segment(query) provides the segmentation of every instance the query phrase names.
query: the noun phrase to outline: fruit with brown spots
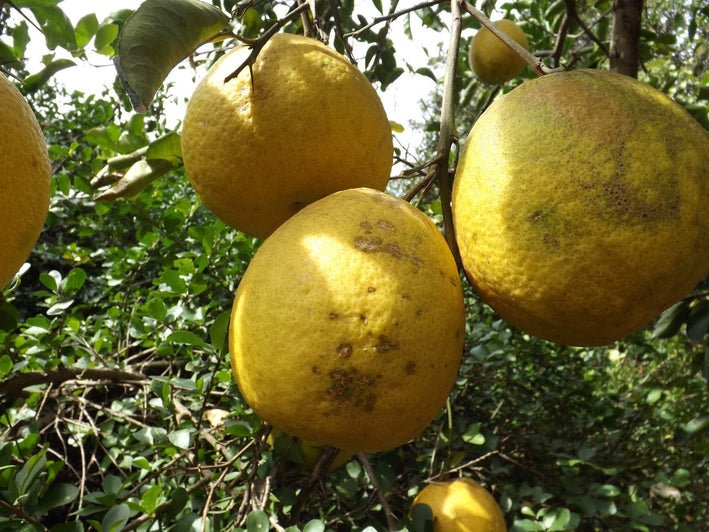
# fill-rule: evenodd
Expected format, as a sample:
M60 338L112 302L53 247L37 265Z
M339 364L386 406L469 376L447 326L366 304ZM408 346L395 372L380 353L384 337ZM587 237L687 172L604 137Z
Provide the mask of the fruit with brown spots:
M458 163L452 197L456 236L466 274L482 298L505 319L525 332L562 344L605 345L641 329L658 314L688 294L709 270L709 134L683 108L653 87L629 77L605 71L584 69L551 74L524 83L494 102L472 128Z
M461 284L453 257L435 223L409 203L379 191L361 188L337 192L302 209L266 239L251 261L235 295L230 326L230 349L233 372L245 401L266 421L295 436L339 448L375 452L402 445L419 434L440 411L453 386L463 350L465 323Z

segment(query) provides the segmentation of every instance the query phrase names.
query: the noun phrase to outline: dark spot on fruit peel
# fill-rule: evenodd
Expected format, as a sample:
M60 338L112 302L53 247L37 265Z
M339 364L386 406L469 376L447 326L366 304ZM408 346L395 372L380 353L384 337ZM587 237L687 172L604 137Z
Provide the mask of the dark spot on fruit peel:
M372 293L376 291L376 288L371 286L367 288L367 291L370 293Z
M385 243L380 237L362 235L355 238L355 247L361 251L368 253L375 253L380 252L387 253L398 260L407 260L414 265L416 269L423 267L423 261L418 257L408 254L399 247L398 243L394 242Z
M409 361L406 365L406 372L408 375L412 375L416 373L416 363L412 361Z
M377 227L389 231L394 232L396 231L396 227L390 222L386 220L381 220L377 223Z
M329 317L331 320L335 320L339 318L339 314L335 313L336 312L331 312L329 315Z
M348 358L352 355L353 349L351 344L346 343L342 343L337 346L336 350L340 358Z
M336 402L336 409L351 407L359 408L365 411L369 411L373 409L376 401L376 394L372 391L376 383L374 379L370 376L365 374L360 374L356 368L339 368L329 372L330 384L327 390L327 394L331 401Z
M374 346L374 350L381 353L400 349L400 345L392 342L385 336L383 335L378 338L378 343Z

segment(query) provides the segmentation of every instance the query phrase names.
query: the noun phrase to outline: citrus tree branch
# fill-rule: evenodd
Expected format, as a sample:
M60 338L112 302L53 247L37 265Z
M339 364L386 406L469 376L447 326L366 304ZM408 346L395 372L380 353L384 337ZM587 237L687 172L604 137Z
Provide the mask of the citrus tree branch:
M451 5L451 17L450 40L447 54L442 97L441 119L437 152L437 159L436 172L441 203L446 240L459 266L460 259L456 241L452 218L451 199L452 180L449 169L450 150L455 138L455 77L460 46L462 23L460 0L452 0Z
M233 72L224 78L224 84L232 79L236 78L243 69L252 66L261 50L272 36L276 34L282 27L290 21L296 18L305 11L310 9L309 3L303 3L294 9L273 25L261 36L254 40L239 39L246 43L251 48L251 52L244 62Z
M565 0L566 14L572 18L583 31L603 52L606 56L610 58L610 52L603 42L597 37L580 17L576 9L576 0Z
M385 22L389 23L399 17L424 8L438 5L445 2L447 0L433 0L431 1L423 2L414 6L397 11L391 12L389 14L374 18L371 22L356 30L345 35L345 37L356 37L378 24Z
M462 0L467 11L489 30L523 59L532 69L538 76L557 71L561 69L551 69L545 66L541 59L535 56L501 30L482 12L476 8L467 0Z
M59 385L65 382L77 379L83 379L99 381L108 381L114 384L139 383L147 382L147 378L142 374L129 371L107 368L65 368L62 367L47 371L24 373L20 373L1 383L4 393L18 395L22 393L25 388L36 385L49 384Z

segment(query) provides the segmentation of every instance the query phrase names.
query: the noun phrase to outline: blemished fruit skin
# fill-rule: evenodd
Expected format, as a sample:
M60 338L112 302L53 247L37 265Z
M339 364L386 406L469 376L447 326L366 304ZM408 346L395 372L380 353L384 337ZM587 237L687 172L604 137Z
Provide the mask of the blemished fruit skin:
M488 29L484 26L476 34L471 43L469 54L469 64L476 75L483 81L489 84L502 84L520 75L526 64L522 58ZM508 19L502 19L493 23L527 51L529 47L526 35L520 26Z
M229 340L232 369L243 398L262 419L289 434L336 448L375 453L402 445L418 435L441 410L453 386L462 355L465 327L465 314L460 280L454 258L440 232L430 219L406 201L373 189L359 188L336 192L304 208L279 227L258 249L237 288L231 316Z
M45 139L36 118L26 100L12 83L0 72L0 170L0 290L5 288L31 253L44 225L49 206L51 182L51 169Z
M681 106L659 91L635 79L606 71L582 69L551 74L524 83L495 101L473 126L460 156L452 196L453 219L463 266L476 291L500 316L523 331L556 343L582 346L607 345L641 329L664 310L689 293L709 270L709 135Z
M430 507L433 515L433 526L434 532L507 532L504 516L498 504L494 498L483 486L469 478L459 478L455 480L428 484L422 489L413 501L412 508L417 504L425 504Z
M239 46L219 59L197 86L188 104L182 129L181 142L185 170L201 201L224 223L254 237L263 238L305 205L338 190L360 187L384 190L391 174L393 151L391 127L379 96L367 78L343 56L315 39L293 34L275 34L262 49L251 68L244 68L236 78L224 82L247 58L251 48Z

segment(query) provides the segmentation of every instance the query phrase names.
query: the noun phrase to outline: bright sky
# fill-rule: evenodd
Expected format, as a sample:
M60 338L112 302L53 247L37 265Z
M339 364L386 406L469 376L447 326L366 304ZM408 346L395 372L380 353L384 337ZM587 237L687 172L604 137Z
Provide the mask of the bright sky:
M404 147L415 147L420 140L419 136L413 134L408 124L420 114L419 101L434 89L433 81L423 76L412 74L406 71L396 82L380 95L388 115L389 119L405 126L406 132L396 135L397 142ZM77 62L77 66L60 72L56 75L56 79L70 89L76 89L86 92L100 93L104 87L113 85L116 73L110 58L96 54L89 54L88 62ZM436 47L436 41L448 42L448 33L435 32L417 25L418 17L412 14L410 18L414 35L414 42L409 41L403 34L405 16L398 19L392 24L392 41L399 46L397 53L399 65L405 68L405 61L409 62L414 69L426 66L426 57L422 50L422 46ZM100 22L116 10L125 8L136 9L143 0L123 0L98 2L91 0L63 0L60 6L75 25L84 14L95 13ZM194 79L196 74L189 69L179 69L175 68L165 82L173 82L173 91L179 91L173 104L167 105L168 127L176 127L184 113L184 99L190 95L198 79ZM402 1L397 9L403 9L416 3L408 1ZM40 38L34 41L37 37L33 35L33 42L44 42ZM388 10L388 2L384 1L384 11ZM40 59L44 49L37 54ZM42 67L37 63L36 70Z

